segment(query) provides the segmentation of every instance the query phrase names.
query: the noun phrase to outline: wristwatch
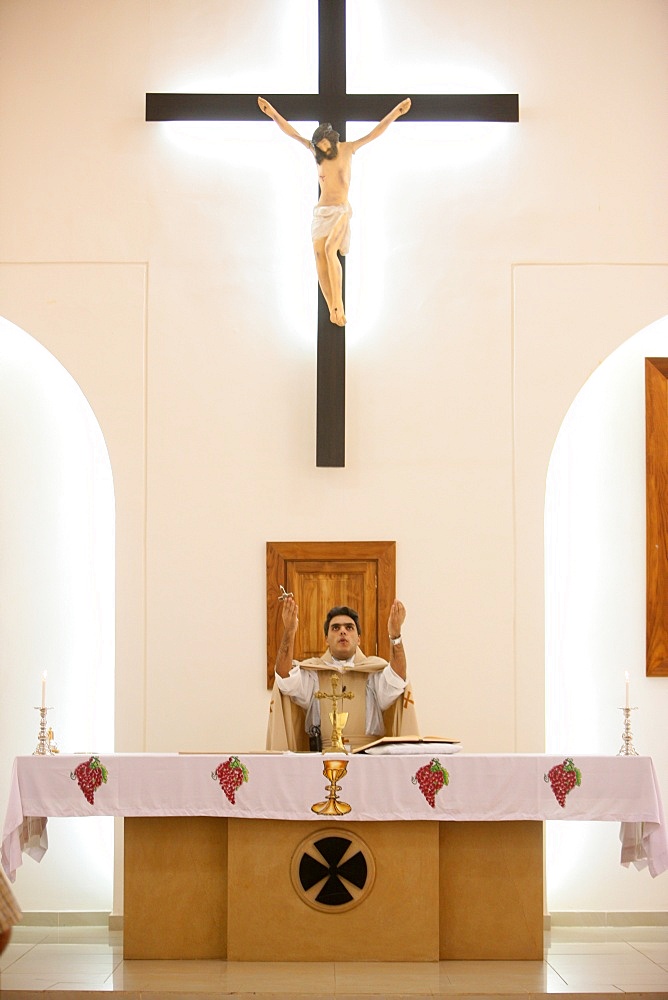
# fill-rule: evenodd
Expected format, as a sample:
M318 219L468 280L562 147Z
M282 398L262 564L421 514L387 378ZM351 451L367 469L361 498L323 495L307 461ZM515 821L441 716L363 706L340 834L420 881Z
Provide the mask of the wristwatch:
M394 646L398 645L402 643L402 638L400 634L399 636L395 637L389 636L390 641L393 646Z

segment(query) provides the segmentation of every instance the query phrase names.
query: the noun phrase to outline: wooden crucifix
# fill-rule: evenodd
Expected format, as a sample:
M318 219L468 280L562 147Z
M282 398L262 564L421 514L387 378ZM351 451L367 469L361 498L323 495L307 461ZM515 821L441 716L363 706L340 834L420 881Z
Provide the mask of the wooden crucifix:
M347 94L346 86L346 0L318 0L319 68L319 86L317 94L286 94L264 95L288 121L328 121L344 141L347 121L378 121L408 95L402 94ZM317 349L316 467L345 467L345 328L331 322L327 304L319 291L318 302ZM257 103L258 94L221 94L147 93L146 98L146 121L241 121L266 120ZM411 121L470 121L515 122L519 121L519 100L516 94L439 94L411 95L412 106L408 116Z

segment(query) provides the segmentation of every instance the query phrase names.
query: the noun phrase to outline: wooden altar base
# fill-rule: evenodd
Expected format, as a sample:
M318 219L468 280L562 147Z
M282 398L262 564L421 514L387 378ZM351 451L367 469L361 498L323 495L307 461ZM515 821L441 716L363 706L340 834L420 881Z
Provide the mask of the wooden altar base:
M204 817L125 818L124 959L225 959L229 961L433 961L449 959L543 960L543 825L536 821L480 822L346 822L345 817L310 821L244 820ZM359 902L315 910L296 886L295 859L311 837L343 837L360 838L374 872Z

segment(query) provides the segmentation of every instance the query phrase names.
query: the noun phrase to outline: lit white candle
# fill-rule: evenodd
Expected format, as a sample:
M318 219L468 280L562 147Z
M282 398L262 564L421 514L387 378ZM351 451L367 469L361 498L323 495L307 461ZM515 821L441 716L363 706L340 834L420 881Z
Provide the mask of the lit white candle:
M625 674L625 706L627 709L630 708L629 693L629 675L628 670Z
M47 674L45 670L42 675L41 688L41 707L44 708L46 707L46 678Z

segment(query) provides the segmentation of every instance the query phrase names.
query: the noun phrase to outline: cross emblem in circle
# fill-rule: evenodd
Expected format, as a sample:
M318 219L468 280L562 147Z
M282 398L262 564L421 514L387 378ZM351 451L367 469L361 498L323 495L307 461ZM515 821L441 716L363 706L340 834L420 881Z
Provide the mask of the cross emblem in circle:
M340 912L358 905L370 892L375 878L375 863L369 848L358 835L348 831L331 832L319 830L301 842L294 854L292 862L292 879L295 890L308 905L325 912Z

